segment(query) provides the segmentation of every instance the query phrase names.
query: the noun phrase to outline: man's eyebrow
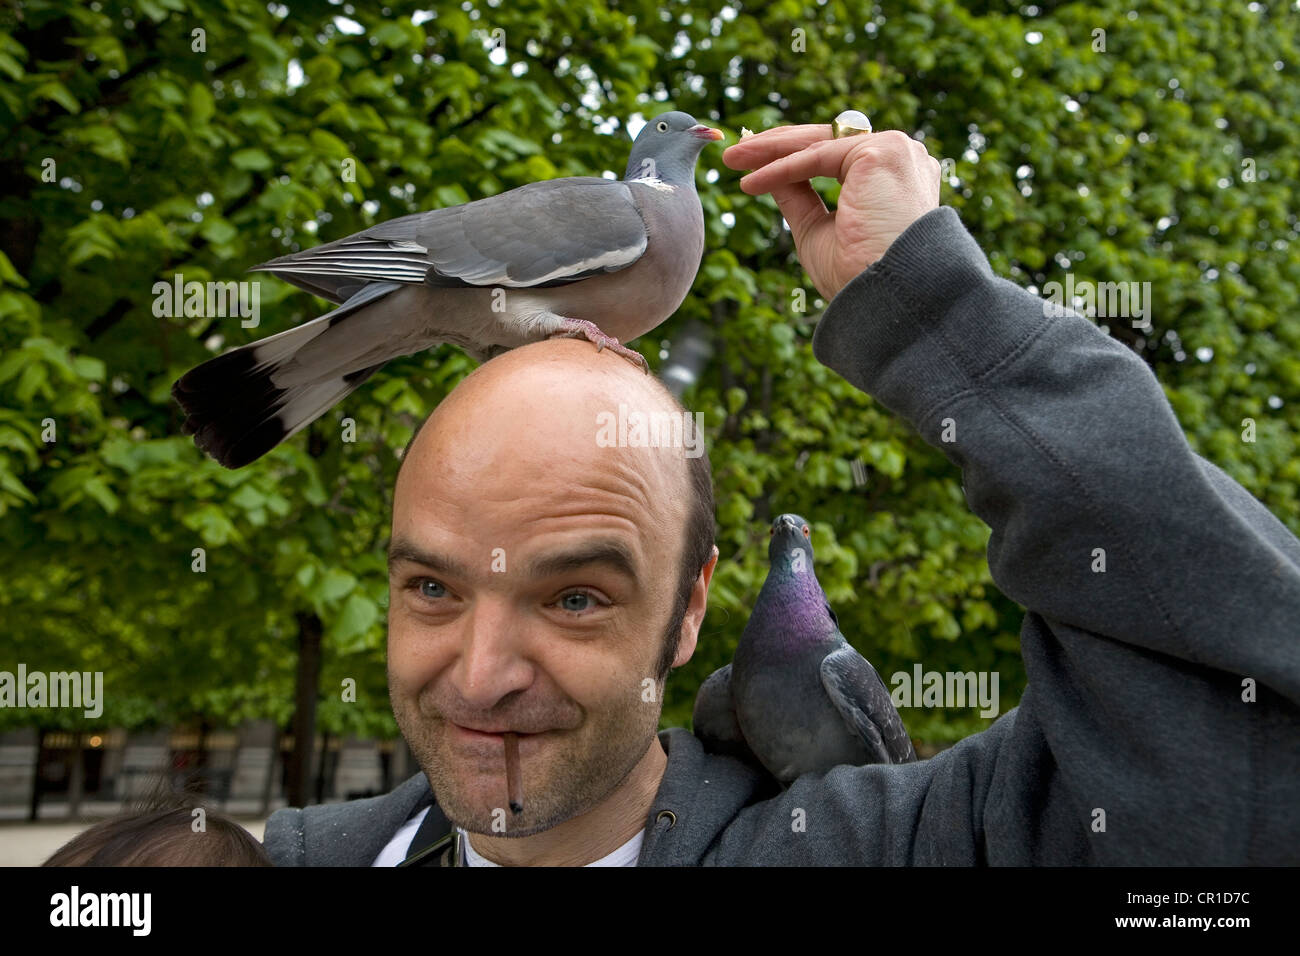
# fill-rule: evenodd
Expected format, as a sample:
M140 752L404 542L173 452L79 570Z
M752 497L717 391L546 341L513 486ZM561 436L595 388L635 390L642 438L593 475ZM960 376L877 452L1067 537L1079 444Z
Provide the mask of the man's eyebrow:
M464 563L447 555L422 548L405 539L396 539L389 544L387 561L390 572L398 563L411 563L421 565L439 573L462 578L469 576L469 571Z
M554 576L596 565L603 565L635 581L638 577L635 558L625 544L612 538L586 542L575 547L534 557L525 565L524 574L540 578Z
M575 547L537 556L530 560L523 570L525 574L534 577L550 577L597 565L603 565L630 579L638 579L636 562L630 550L621 541L605 539L586 542ZM420 547L408 540L396 539L389 544L387 560L390 572L395 565L402 563L418 564L435 572L464 578L471 575L464 562L444 554Z

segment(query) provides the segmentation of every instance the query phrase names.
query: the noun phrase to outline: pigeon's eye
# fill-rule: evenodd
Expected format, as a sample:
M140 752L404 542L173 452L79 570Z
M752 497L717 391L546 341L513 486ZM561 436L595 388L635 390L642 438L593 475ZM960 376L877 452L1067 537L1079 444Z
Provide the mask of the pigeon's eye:
M802 532L806 538L810 538L810 531L809 526L806 524L802 526Z
M772 537L774 536L776 530L775 526L771 526L769 530L769 536Z
M666 132L669 128L667 123L663 121L658 122L656 127L659 132Z

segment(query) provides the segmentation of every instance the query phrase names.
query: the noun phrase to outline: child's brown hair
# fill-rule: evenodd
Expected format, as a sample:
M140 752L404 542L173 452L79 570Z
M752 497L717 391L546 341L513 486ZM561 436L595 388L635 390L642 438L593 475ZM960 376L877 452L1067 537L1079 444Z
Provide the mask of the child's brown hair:
M120 815L91 826L51 855L42 866L273 866L263 847L246 829L224 815L203 810L204 828L196 833L194 829L194 810L199 808L197 795L190 791L174 792L161 781L142 803Z

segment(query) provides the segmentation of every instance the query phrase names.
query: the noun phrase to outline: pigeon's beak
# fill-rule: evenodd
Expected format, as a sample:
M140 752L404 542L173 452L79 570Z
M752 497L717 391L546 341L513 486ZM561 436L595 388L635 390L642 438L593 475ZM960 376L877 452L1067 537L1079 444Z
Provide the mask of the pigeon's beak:
M691 127L686 131L699 138L710 141L719 141L724 138L724 134L719 130L705 126L701 124Z

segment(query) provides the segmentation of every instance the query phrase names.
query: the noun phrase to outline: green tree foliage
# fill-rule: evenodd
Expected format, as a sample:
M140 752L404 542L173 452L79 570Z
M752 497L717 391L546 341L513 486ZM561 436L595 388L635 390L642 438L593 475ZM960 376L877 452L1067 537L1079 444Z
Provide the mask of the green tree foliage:
M1111 319L1108 328L1151 363L1196 450L1224 468L1299 532L1300 377L1295 189L1300 168L1297 18L1285 5L1196 0L1024 6L927 0L764 4L491 2L368 5L244 0L27 0L0 12L0 537L0 618L6 661L106 671L105 724L290 715L297 613L317 613L326 624L320 721L327 730L395 733L384 689L384 543L397 455L415 424L473 365L452 347L394 362L322 420L250 468L226 473L181 438L169 383L209 355L320 315L326 304L263 276L258 329L231 318L155 316L155 282L242 279L248 265L405 213L481 198L544 177L622 172L629 117L680 107L729 131L826 120L845 107L923 138L935 157L950 160L943 201L956 207L1000 274L1036 291L1052 280L1151 282L1151 332ZM698 653L670 682L664 724L687 724L697 682L729 657L765 573L766 520L790 509L814 521L819 574L847 634L886 676L919 660L928 670L997 670L1006 710L1025 686L1017 636L1022 610L995 589L984 558L988 529L966 509L956 469L897 419L815 362L808 343L821 307L770 198L748 198L711 149L698 171L708 227L705 261L692 295L673 320L638 344L654 364L686 320L710 326L717 354L686 402L705 413L716 480L721 559ZM913 735L943 743L986 725L973 711L906 711ZM342 702L339 686L356 678L357 703ZM344 418L355 421L356 442L341 441Z

